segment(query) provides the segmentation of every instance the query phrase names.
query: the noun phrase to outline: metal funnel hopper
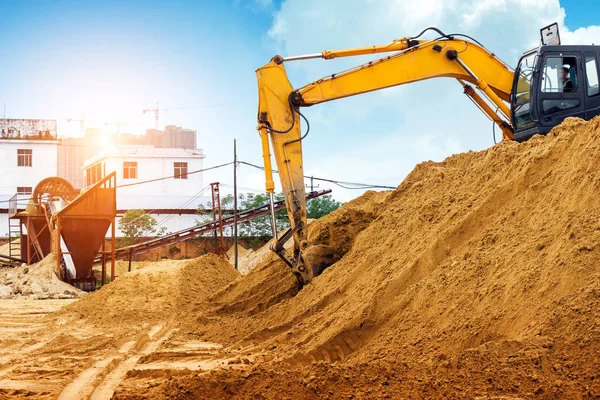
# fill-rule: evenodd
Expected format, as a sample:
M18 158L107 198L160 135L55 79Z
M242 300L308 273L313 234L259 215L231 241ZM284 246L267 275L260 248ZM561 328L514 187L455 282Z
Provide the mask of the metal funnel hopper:
M55 226L54 235L54 244L56 251L62 253L64 262L68 264L74 264L75 276L62 276L77 287L77 282L83 281L95 284L95 280L92 268L97 255L103 246L107 231L114 221L116 213L116 196L115 173L112 173L84 191L71 202L67 204L63 208L52 214L52 220ZM60 237L64 240L65 249L61 248ZM71 260L67 260L69 255Z

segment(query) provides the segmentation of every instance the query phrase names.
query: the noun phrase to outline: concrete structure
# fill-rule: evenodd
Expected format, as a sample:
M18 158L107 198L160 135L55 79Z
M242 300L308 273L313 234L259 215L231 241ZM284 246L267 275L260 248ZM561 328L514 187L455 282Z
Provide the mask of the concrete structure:
M151 146L129 145L109 147L87 160L84 165L85 175L85 186L91 185L101 178L114 171L117 175L117 206L118 210L137 209L155 210L176 209L196 210L199 204L207 204L210 193L209 189L200 194L204 186L202 173L189 173L203 169L204 154L199 149L155 148ZM170 232L194 226L196 215L158 214L153 211L152 215ZM174 177L167 179L159 179L164 177ZM141 184L145 181L153 181Z
M155 145L155 147L169 148L173 148L194 149L197 147L197 138L196 131L188 129L184 129L177 126L170 125L166 126L161 136L161 145Z
M85 186L83 169L85 161L89 159L107 146L133 145L140 146L152 146L156 148L176 148L193 150L197 148L197 135L195 130L185 129L181 127L171 125L165 127L164 131L148 129L145 135L133 135L125 133L115 134L92 128L85 131L84 137L62 137L58 150L58 175L68 181L76 188L81 188Z
M0 118L0 138L5 139L27 139L50 140L57 140L57 129L56 120L36 119L14 119Z
M0 119L0 168L2 175L0 182L0 237L8 237L8 199L19 193L19 206L25 205L34 187L43 179L57 174L57 154L58 144L55 120L21 119Z
M94 146L87 146L84 138L65 137L60 140L58 148L58 176L66 180L76 188L82 188L84 185L84 175L83 166L85 161L92 156L95 152Z

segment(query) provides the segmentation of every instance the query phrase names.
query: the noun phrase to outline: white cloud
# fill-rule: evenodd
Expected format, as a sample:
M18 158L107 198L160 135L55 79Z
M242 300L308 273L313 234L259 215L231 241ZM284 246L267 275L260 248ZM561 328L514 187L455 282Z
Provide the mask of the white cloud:
M563 44L571 44L588 45L595 44L600 45L600 26L591 26L577 29L573 32L567 31L563 33L561 31L561 39Z
M313 107L306 112L313 123L311 134L305 143L305 163L307 171L350 181L366 180L370 182L397 185L418 161L430 159L439 160L455 152L488 147L492 144L491 124L464 96L456 81L439 79ZM268 33L274 51L285 56L319 52L325 50L387 43L396 38L415 35L426 27L435 26L448 33L465 33L479 40L507 63L514 66L522 52L539 45L539 29L555 21L559 23L564 44L600 44L600 27L594 26L570 31L565 25L565 11L557 0L355 0L286 0L275 14L273 24ZM286 64L293 85L297 87L324 76L364 62L365 58L332 60L313 60ZM356 193L338 193L345 200ZM381 109L390 110L385 116L381 116Z

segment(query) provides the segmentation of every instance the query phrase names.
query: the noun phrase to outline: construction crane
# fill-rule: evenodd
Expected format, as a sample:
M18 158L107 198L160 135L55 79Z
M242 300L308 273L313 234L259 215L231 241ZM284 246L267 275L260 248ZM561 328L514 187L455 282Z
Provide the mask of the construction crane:
M278 239L274 213L272 213L272 226L275 243L272 248L292 270L301 285L307 284L332 263L333 250L324 246L312 246L308 243L305 193L302 154L302 141L308 134L308 122L299 109L325 102L423 80L441 77L456 79L465 93L502 132L504 140L526 140L536 134L545 134L568 117L578 117L588 119L600 114L600 100L598 82L598 69L600 58L600 46L561 46L557 23L541 29L541 46L523 54L515 71L477 41L467 35L457 34L448 35L435 28L427 28L417 36L398 39L387 45L341 50L327 50L320 53L290 57L274 56L270 62L256 71L259 98L258 113L258 129L261 139L267 191L273 203L274 183L270 152L272 148L279 173L291 227ZM320 58L329 59L388 52L392 54L340 73L330 75L297 89L292 88L283 63L299 60ZM437 40L424 40L419 38L428 31L436 32ZM293 237L294 241L293 253L289 254L283 244ZM307 122L307 132L301 133L301 118Z
M116 128L116 132L118 137L120 138L121 132L121 126L125 124L119 119L116 121L108 121L104 123L105 126L114 125Z
M80 119L75 119L71 118L67 119L67 122L70 123L75 122L79 122L80 126L80 132L82 137L85 133L85 124L86 122L90 122L91 121L87 119L83 113Z
M154 112L155 124L155 129L158 130L159 126L160 112L163 112L171 110L193 109L198 108L211 108L220 107L223 105L206 105L188 106L184 106L164 108L159 108L159 103L157 100L155 107L150 109L145 109L141 111L145 114L150 112Z
M154 114L155 124L155 129L157 130L159 129L159 125L160 113L161 109L159 107L159 103L157 100L155 107L150 109L146 109L142 110L144 114L151 112L155 113ZM168 111L168 109L162 109L162 111Z
M128 122L122 121L120 118L115 121L108 121L104 122L104 126L115 126L117 135L120 139L121 133L121 127L124 125L132 126L133 125L145 126L145 124L140 122Z

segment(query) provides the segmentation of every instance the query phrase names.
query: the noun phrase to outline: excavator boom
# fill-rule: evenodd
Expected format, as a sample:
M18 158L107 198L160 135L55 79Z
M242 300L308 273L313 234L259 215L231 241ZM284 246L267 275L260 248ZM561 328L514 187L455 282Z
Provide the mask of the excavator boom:
M267 191L272 194L274 190L273 171L271 160L271 149L274 154L286 202L291 228L278 241L275 221L273 217L273 234L276 239L273 249L291 268L301 284L307 284L331 262L330 249L322 247L316 249L308 243L306 224L306 211L302 154L302 140L308 132L302 133L300 121L305 117L301 114L300 108L355 95L432 78L445 77L457 79L462 85L466 94L474 101L485 114L499 125L505 139L513 139L510 123L510 111L505 102L509 101L514 75L513 70L482 46L474 41L444 35L441 39L429 41L416 40L412 38L399 39L387 45L344 50L328 51L311 55L285 58L277 55L267 64L256 71L259 92L258 129L261 138ZM295 90L290 83L284 66L284 62L310 58L321 58L328 59L384 52L393 52L387 56L346 71L328 76ZM293 254L288 254L282 246L290 237L294 238ZM469 84L476 86L491 105L481 98Z

